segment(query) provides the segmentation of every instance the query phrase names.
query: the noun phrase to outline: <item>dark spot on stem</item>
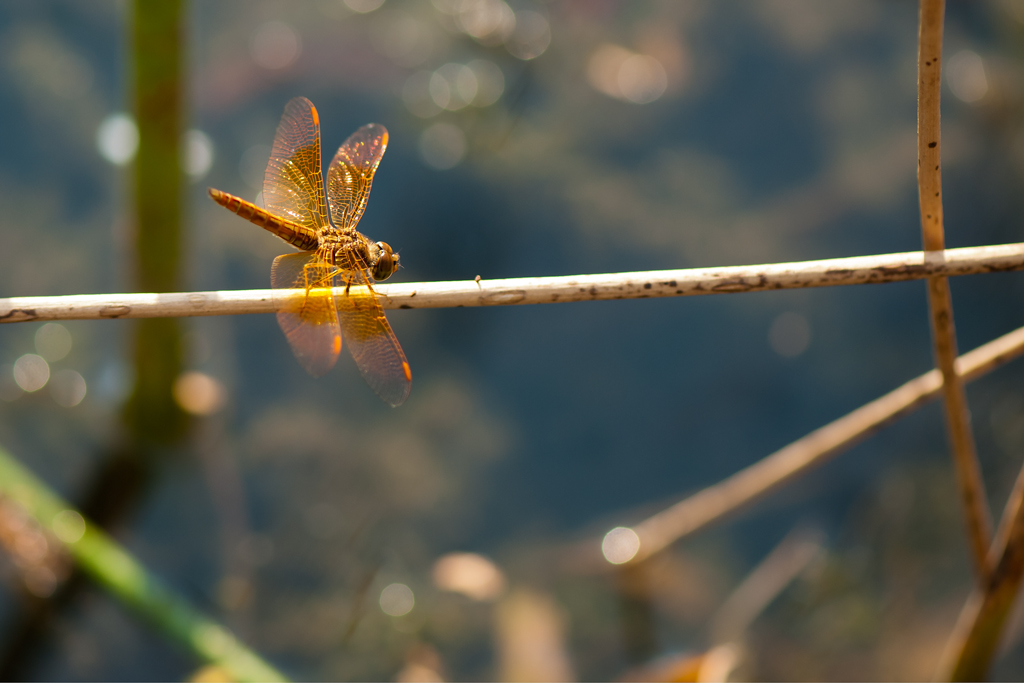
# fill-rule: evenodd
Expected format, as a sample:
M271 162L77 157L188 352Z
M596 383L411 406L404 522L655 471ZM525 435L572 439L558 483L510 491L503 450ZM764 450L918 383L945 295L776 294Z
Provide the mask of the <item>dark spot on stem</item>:
M647 290L651 289L652 287L651 283L647 282L649 283L645 283L643 286L644 289Z
M105 306L100 309L99 312L100 317L107 318L119 318L127 315L131 313L131 307L126 305L114 305L112 306Z
M937 142L935 141L933 141L928 144L929 149L930 148L934 148L937 146Z
M9 318L15 318L20 315L25 316L24 320L30 320L36 318L37 314L35 309L18 309L16 308L11 310L7 313L0 316L0 321Z

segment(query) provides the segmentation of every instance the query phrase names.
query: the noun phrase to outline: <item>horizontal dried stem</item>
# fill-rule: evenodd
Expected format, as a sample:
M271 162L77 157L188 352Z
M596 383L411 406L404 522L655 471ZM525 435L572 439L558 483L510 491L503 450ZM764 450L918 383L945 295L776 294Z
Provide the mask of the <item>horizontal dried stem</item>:
M913 252L776 264L587 275L377 285L385 309L401 309L485 306L718 294L892 282L922 279L938 275L950 276L1023 270L1024 266L1024 243L952 249L939 252ZM275 312L276 308L272 290L249 290L152 294L104 294L0 299L0 323L51 320L206 316Z
M716 484L702 490L632 527L640 538L640 549L631 562L639 562L663 550L676 541L705 527L757 500L900 418L939 396L942 390L942 377L937 369L915 378L889 393L822 427ZM964 381L974 380L1024 353L1024 326L977 348L957 359L957 372Z

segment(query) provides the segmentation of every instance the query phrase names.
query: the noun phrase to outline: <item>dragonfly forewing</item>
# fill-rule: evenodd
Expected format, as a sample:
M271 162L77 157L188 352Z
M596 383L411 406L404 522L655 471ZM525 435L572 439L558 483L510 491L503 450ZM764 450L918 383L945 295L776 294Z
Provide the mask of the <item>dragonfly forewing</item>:
M318 114L312 103L304 97L296 97L288 103L276 133L273 147L264 178L263 197L266 208L270 213L282 216L316 231L328 225L321 163L320 130Z
M365 210L374 175L387 147L388 135L386 128L379 124L368 124L361 127L340 146L331 163L328 172L327 191L333 223L340 229L354 228L361 218Z

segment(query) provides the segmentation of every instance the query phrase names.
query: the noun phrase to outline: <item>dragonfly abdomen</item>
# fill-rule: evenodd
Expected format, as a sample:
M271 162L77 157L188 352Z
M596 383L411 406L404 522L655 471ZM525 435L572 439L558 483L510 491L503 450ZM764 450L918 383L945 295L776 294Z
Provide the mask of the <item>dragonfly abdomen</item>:
M209 188L209 194L214 201L236 214L265 229L301 250L306 251L315 250L319 244L319 240L315 232L307 227L275 215L256 205L241 198L213 188Z

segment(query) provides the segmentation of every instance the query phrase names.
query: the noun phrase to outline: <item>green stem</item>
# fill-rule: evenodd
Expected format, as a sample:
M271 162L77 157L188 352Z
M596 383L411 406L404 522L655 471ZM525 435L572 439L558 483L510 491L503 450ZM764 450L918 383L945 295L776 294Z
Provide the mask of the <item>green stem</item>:
M67 521L69 512L77 514L71 506L0 447L0 495L18 503L42 526L63 542L80 568L122 602L147 619L159 629L183 645L199 660L222 668L239 681L256 681L287 680L282 674L250 650L225 628L202 614L149 573L141 564L104 532L85 520L84 529L73 530L69 535Z
M139 133L139 145L134 165L135 244L136 258L135 284L137 291L172 292L180 289L181 229L183 177L181 158L181 143L183 128L184 0L134 0L132 8L131 50L134 70L133 88L135 114ZM139 445L175 444L187 430L187 420L172 398L171 385L181 371L182 357L180 326L177 320L158 321L150 320L135 324L135 387L125 410L128 430Z

